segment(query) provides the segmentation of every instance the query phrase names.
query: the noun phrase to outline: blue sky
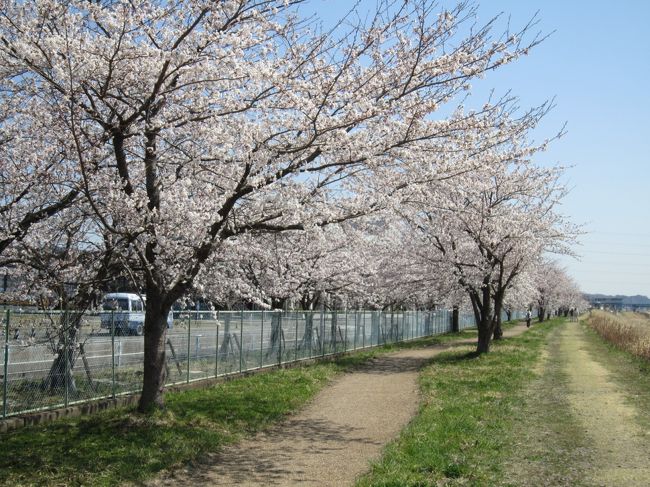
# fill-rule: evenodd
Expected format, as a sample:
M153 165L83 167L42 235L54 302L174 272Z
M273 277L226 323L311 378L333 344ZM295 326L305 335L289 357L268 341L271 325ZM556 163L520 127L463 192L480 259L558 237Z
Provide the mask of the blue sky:
M647 120L650 116L650 2L643 0L624 0L619 2L539 0L534 1L494 0L479 4L479 21L485 21L502 12L515 28L524 24L537 12L540 20L537 29L552 35L526 57L490 75L476 87L476 96L482 96L493 88L500 94L510 89L520 98L522 108L537 105L554 96L556 107L546 118L535 136L541 139L553 135L566 122L567 134L537 159L542 163L557 163L571 166L566 173L567 183L572 189L562 205L562 212L574 222L584 224L586 232L576 250L580 255L579 260L562 257L558 259L585 292L613 294L650 294L650 124ZM326 24L346 12L353 3L349 0L311 0L307 8L316 11ZM369 10L376 4L375 0L362 0L359 8ZM451 7L453 2L440 1L442 5Z

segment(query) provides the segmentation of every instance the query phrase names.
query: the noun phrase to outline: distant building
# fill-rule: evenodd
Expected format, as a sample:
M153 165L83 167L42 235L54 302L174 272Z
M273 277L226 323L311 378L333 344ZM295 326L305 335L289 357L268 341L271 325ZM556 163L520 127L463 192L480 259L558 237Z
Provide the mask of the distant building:
M619 297L590 297L589 300L591 306L601 309L606 309L619 311L623 309L623 298Z
M643 295L625 296L627 295L615 295L617 296L598 294L583 294L584 299L590 303L592 307L602 309L617 310L615 311L625 310L629 311L646 310L650 309L650 299Z

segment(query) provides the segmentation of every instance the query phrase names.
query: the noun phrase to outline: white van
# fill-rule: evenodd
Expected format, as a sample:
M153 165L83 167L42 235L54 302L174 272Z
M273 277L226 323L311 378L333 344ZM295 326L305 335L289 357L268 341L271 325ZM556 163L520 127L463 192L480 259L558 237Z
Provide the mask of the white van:
M144 330L145 306L144 298L134 293L110 293L105 295L102 304L102 312L100 312L100 324L101 328L110 330L113 323L116 334L125 334L142 335ZM168 329L173 327L173 313L170 311L167 318Z

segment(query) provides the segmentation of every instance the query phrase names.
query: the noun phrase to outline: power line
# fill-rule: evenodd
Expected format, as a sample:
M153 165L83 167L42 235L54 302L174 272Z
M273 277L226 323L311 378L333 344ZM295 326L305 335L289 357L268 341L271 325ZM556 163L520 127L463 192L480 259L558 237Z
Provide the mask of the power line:
M604 246L610 246L633 247L650 247L650 243L636 243L627 241L623 242L615 242L609 241L611 242L599 241L590 241L583 244L585 246L591 245Z
M650 237L650 233L645 233L623 232L616 232L596 231L587 231L587 235L590 234L594 234L615 235L622 235L635 236Z
M575 269L571 271L580 272L586 272L602 274L616 274L631 275L648 276L648 281L650 284L650 272L639 272L621 271L613 270L608 272L606 271L586 269L588 270L579 270Z
M639 257L650 257L650 254L637 254L630 252L607 252L603 250L584 250L581 252L577 252L578 254L582 253L583 254L596 254L619 255L631 255Z
M574 265L577 267L582 266L597 267L607 269L614 267L623 266L632 266L638 268L648 267L649 272L650 270L650 261L647 263L616 261L587 260L581 260Z

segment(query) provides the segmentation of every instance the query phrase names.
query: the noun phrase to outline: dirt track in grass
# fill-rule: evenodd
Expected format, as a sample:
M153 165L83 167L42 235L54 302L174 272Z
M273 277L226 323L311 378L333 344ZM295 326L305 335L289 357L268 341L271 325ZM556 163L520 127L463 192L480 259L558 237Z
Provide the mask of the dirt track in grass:
M636 419L639 413L626 401L625 393L608 370L584 349L584 332L578 323L568 323L562 334L561 351L565 356L565 372L568 378L568 401L579 422L585 429L592 460L587 476L587 484L597 486L650 486L650 432L644 430Z
M155 480L151 485L270 486L336 486L351 485L358 476L366 472L371 461L379 457L384 446L395 437L417 412L419 402L418 371L436 355L460 343L467 345L466 341L439 346L405 350L380 357L349 373L343 375L319 393L306 408L270 429L206 459L198 466L185 469ZM525 326L520 325L506 331L506 336L513 336L525 332Z
M513 455L506 466L507 473L504 485L534 487L541 485L566 486L615 486L650 486L650 433L642 412L633 405L637 400L615 372L606 347L593 345L596 338L587 336L585 329L576 322L569 322L551 332L542 360L535 369L538 377L531 385L528 392L527 405L516 417L517 423L514 439Z

